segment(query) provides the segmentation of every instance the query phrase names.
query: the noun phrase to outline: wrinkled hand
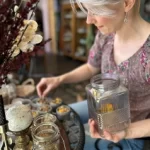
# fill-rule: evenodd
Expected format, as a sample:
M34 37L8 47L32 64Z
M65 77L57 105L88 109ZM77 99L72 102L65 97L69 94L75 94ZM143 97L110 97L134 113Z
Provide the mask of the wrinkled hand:
M47 95L51 90L56 88L61 84L60 79L59 77L53 77L49 78L42 78L39 83L38 83L36 87L38 95L40 96L38 97L43 97L47 96Z
M98 130L98 126L97 126L95 121L93 119L89 119L88 123L90 128L90 133L92 138L99 138L108 140L113 142L116 143L125 138L126 134L126 132L124 131L119 132L114 134L112 134L106 131L103 132L103 137L99 134Z

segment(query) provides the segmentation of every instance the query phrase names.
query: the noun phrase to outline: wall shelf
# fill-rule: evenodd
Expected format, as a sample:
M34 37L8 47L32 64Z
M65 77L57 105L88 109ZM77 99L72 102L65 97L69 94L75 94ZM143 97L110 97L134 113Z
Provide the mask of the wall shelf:
M84 61L84 62L87 61L88 51L87 45L90 46L87 44L88 32L90 29L91 25L87 25L86 22L86 15L79 9L77 5L75 5L75 6L78 11L77 13L73 12L71 5L67 3L62 3L61 8L61 25L60 44L60 48L63 54L77 60ZM69 36L65 36L68 34L69 34ZM70 52L65 52L68 51L69 51L70 48Z

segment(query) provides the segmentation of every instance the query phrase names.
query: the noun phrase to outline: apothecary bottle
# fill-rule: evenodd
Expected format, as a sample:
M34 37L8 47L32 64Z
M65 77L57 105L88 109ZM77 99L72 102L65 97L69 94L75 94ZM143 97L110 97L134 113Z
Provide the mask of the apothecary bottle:
M90 84L86 86L87 95L88 97L88 101L89 117L94 119L97 123L100 134L102 135L104 130L106 130L112 133L114 133L123 130L128 127L128 126L130 122L130 113L129 98L129 94L128 89L121 84L120 83L120 79L118 75L116 74L99 74L101 75L97 75L92 78Z

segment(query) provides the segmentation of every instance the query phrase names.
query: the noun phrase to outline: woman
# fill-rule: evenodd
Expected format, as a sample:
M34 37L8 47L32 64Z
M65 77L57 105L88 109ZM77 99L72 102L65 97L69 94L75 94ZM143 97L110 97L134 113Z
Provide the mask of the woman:
M143 137L150 136L150 118L150 66L150 24L141 18L140 13L139 15L140 0L77 0L77 2L80 7L86 14L87 11L87 24L93 24L97 27L99 31L96 36L95 41L90 51L88 62L84 65L66 74L57 77L49 78L43 78L37 86L37 91L39 96L46 96L50 90L55 88L64 83L70 83L82 81L90 78L100 72L105 73L115 73L119 74L122 82L128 89L130 93L130 97L131 117L132 122L128 129L125 131L120 132L113 135L105 130L105 139L102 139L101 135L100 136L95 127L95 122L90 119L89 122L91 136L94 138L101 138L99 143L99 147L104 150L107 149L109 144L112 142L110 141L117 142L126 150L132 149L135 150L142 150L144 143Z

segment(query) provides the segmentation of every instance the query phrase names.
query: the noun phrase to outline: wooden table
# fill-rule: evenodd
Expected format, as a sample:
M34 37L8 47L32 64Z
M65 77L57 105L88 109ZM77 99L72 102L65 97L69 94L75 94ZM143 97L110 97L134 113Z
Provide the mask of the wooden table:
M83 150L84 146L85 138L85 134L83 124L82 124L78 115L72 108L70 108L71 110L70 117L65 120L58 120L58 123L56 123L58 126L59 127L62 138L60 141L60 145L61 149L59 150L79 150ZM37 97L37 95L32 95L32 97L28 97L31 101ZM56 115L56 112L54 111L53 110L52 114ZM72 140L72 139L73 136L77 138ZM66 149L64 148L64 144L65 142L65 145ZM67 125L65 124L70 123ZM64 142L63 141L62 139L64 139ZM63 104L64 106L64 103Z
M61 123L59 123L59 129L60 129L60 132L63 139L63 140L62 139L60 140L60 148L61 148L61 150L72 150L70 148L69 140L66 133ZM67 148L65 149L65 148ZM64 141L63 141L64 140Z
M72 115L69 120L61 121L59 121L55 124L57 124L60 130L61 136L62 138L60 140L60 150L83 150L85 141L85 136L83 124L81 122L79 117L73 109L71 109L71 115ZM76 126L79 130L78 132L77 130L76 138L77 138L75 142L73 141L72 143L71 140L69 139L69 135L71 131L71 137L74 131L72 130L70 131L71 128L73 127ZM67 121L71 122L72 120L72 125L66 128L64 125L65 121L66 123ZM12 146L13 149L14 145L14 143ZM3 148L0 149L3 150ZM75 147L72 147L73 146Z

